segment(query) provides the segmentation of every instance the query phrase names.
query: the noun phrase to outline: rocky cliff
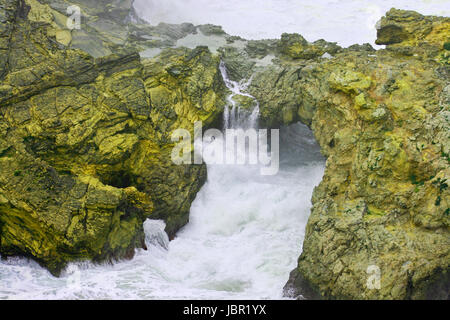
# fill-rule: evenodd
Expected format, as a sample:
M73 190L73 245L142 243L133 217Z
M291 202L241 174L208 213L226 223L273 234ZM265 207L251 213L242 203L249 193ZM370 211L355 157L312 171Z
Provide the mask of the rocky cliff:
M320 185L314 190L312 211L307 227L302 255L285 288L285 295L292 297L320 299L420 299L429 298L448 299L450 290L449 268L450 258L449 208L450 96L450 18L427 17L415 12L392 9L379 21L377 44L387 47L376 52L370 44L356 45L346 48L321 40L309 44L300 34L283 34L280 40L248 41L241 39L227 38L229 44L218 49L234 80L253 78L248 91L260 102L262 126L277 127L300 121L310 126L327 160L325 175Z
M430 298L447 299L450 291L449 267L450 259L449 207L450 91L450 18L427 17L415 12L392 9L379 23L377 44L387 47L376 52L370 44L356 45L346 48L321 40L309 44L300 34L283 34L280 40L248 41L241 39L228 39L231 44L218 49L234 80L253 78L248 91L260 102L262 126L277 127L300 121L310 126L327 160L325 175L320 185L314 190L312 211L307 227L303 250L297 269L293 271L285 290L286 296L313 299L419 299Z
M0 252L3 257L18 255L32 257L57 275L68 261L84 259L100 261L133 257L135 247L144 247L143 223L146 218L163 219L167 222L167 231L171 236L188 221L190 205L206 178L206 168L202 166L177 166L171 163L171 131L180 128L192 129L194 121L201 120L207 125L216 119L223 104L224 87L218 71L219 58L211 55L207 48L167 50L156 58L143 61L133 47L125 45L111 54L106 50L114 45L104 39L102 45L104 55L96 57L59 40L58 33L71 33L59 27L55 22L61 15L44 2L2 0L0 22L0 85Z
M251 93L261 101L262 117L271 126L300 120L310 125L327 159L325 175L321 184L314 190L312 211L307 227L303 252L286 288L286 294L292 296L302 295L307 298L364 299L400 299L449 298L450 232L449 202L450 94L449 62L450 18L423 17L418 13L393 9L379 22L377 43L387 45L386 49L375 51L369 45L338 49L321 43L309 44L299 35L284 35L279 45L279 62L254 76ZM372 270L376 270L380 285L370 286Z
M377 51L367 44L343 48L323 40L309 43L300 34L285 34L278 40L250 41L225 34L220 27L185 24L150 26L139 20L134 13L131 1L0 0L0 252L2 256L21 255L32 257L57 275L68 261L83 259L99 261L131 257L135 247L143 247L142 223L146 218L165 219L170 236L187 222L190 205L206 178L205 166L174 166L170 160L170 133L179 127L190 128L196 119L211 125L217 120L225 103L226 90L218 72L219 60L225 61L232 80L252 79L248 92L260 101L262 125L276 127L300 121L311 127L327 159L324 180L315 190L302 255L284 291L290 297L339 299L399 299L448 298L450 253L449 208L450 18L426 17L414 12L391 9L379 23L377 43L387 47ZM67 6L79 4L82 14L81 29L67 30ZM375 270L381 285L370 286L371 270Z

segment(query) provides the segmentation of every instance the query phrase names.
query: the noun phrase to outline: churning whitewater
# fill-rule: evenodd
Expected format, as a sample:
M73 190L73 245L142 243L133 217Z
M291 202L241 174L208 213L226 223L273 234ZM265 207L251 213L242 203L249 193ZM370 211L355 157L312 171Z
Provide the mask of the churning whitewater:
M192 205L189 224L179 232L175 240L170 242L164 230L164 222L147 220L145 224L147 251L139 250L133 260L110 265L94 265L90 263L71 264L61 278L55 278L35 263L21 259L10 259L2 264L0 270L0 299L278 299L282 298L283 285L287 282L289 273L296 265L296 259L300 253L305 228L309 214L312 191L322 178L324 167L324 161L312 134L306 126L298 124L282 129L280 145L280 172L275 176L261 176L258 166L208 165L208 180ZM224 114L224 122L232 128L257 126L258 106L250 113L239 110L238 106L232 105ZM234 82L228 79L225 66L221 65L225 83L235 95L246 89L246 84ZM213 152L223 142L216 140L204 146L206 152Z
M178 23L189 22L197 25L209 23L222 26L228 34L254 40L280 38L282 33L300 33L309 41L324 39L331 42L335 42L344 47L356 44L370 43L375 46L376 33L375 24L387 11L393 7L406 10L415 10L427 15L439 15L448 16L450 12L447 0L398 0L392 1L384 0L263 0L174 0L135 0L135 6L140 15L152 24L164 23Z

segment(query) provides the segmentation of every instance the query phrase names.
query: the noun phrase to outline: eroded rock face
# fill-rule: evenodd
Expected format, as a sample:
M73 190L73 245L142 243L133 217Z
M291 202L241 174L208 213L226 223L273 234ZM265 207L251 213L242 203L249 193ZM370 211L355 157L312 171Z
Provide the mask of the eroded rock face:
M171 133L178 128L192 129L195 121L201 120L207 125L216 120L224 103L224 87L218 70L219 58L211 55L207 48L189 49L169 49L156 58L142 61L138 53L127 47L110 55L97 58L81 50L71 49L57 40L58 29L49 17L47 21L37 13L47 9L45 2L1 0L0 34L0 252L3 257L18 255L32 257L57 275L68 261L83 259L98 261L133 257L135 247L144 247L143 223L146 218L163 219L167 222L167 231L171 236L188 221L190 205L206 178L206 168L202 166L177 166L171 162Z
M392 9L379 23L377 44L387 44L386 50L375 51L369 44L352 46L346 49L322 40L310 44L299 34L284 34L279 41L247 42L244 50L222 49L223 59L236 70L251 70L234 74L237 79L253 73L249 91L260 103L262 125L277 127L300 121L311 127L327 160L326 170L322 183L314 190L312 211L307 227L303 250L297 269L293 271L284 292L287 296L314 299L447 299L449 294L450 232L449 202L450 96L449 58L450 18L426 17L415 12ZM248 65L249 57L259 54L258 58L271 57L269 65L262 67ZM380 283L375 282L379 274Z
M413 12L391 10L379 25L379 44L388 44L386 50L375 51L368 46L356 46L336 51L333 56L312 55L310 45L299 36L285 36L280 44L287 46L272 67L255 75L250 91L261 103L262 120L273 127L299 120L310 125L327 158L327 164L324 179L314 192L312 212L308 224L302 253L297 269L293 271L285 293L293 297L352 299L395 299L448 298L449 288L450 239L449 195L448 184L450 176L449 156L450 140L449 68L447 44L450 36L450 18L425 17ZM380 287L369 285L378 269L380 273Z
M192 123L200 119L207 125L215 122L224 104L225 89L218 70L219 58L204 47L193 49L177 48L177 41L196 34L227 44L217 50L234 81L253 78L248 92L260 102L262 123L272 128L302 120L311 127L328 161L324 179L314 192L313 207L299 264L286 287L286 295L310 298L375 299L448 298L450 250L449 219L449 117L450 113L449 18L426 17L414 12L393 9L379 22L377 44L387 44L386 50L375 51L370 45L357 45L344 49L323 39L310 44L299 34L284 34L280 40L249 41L224 34L221 28L211 25L196 27L190 24L149 26L133 15L132 1L32 0L0 0L0 252L2 256L21 255L32 257L57 275L67 262L80 259L105 260L132 256L134 247L143 247L142 223L146 218L165 219L170 236L187 222L190 204L206 178L205 166L174 166L170 160L172 131L179 128L192 128ZM82 29L69 31L65 27L67 5L78 4L83 12ZM370 289L368 269L380 271L380 289ZM236 102L244 106L250 103L243 97L236 97ZM152 59L142 59L136 51L146 52Z

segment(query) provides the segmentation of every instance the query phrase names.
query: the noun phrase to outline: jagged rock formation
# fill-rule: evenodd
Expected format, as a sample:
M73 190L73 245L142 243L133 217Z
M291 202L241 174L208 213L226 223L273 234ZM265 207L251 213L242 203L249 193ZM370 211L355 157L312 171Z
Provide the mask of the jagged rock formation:
M379 22L377 43L387 45L386 49L377 51L369 44L352 46L345 49L323 40L309 43L299 34L283 34L281 40L245 41L238 46L226 46L219 50L235 81L252 77L249 93L260 102L261 122L264 126L277 127L300 121L311 127L327 160L326 170L322 183L314 190L312 211L308 224L302 253L297 269L293 271L284 292L287 296L320 299L421 299L426 298L447 299L450 291L449 267L450 259L449 207L450 97L449 57L450 37L450 18L426 17L414 12L393 9ZM375 274L373 270L380 273L380 287L370 285Z
M313 207L298 268L292 272L284 294L295 297L341 299L397 299L448 298L450 282L449 275L450 252L449 215L449 161L450 72L449 68L450 18L426 17L414 12L393 9L379 22L377 43L387 45L386 49L377 51L368 44L351 46L345 49L323 40L309 43L299 34L283 34L280 40L248 41L241 39L228 39L229 44L218 49L235 81L253 77L248 92L260 102L261 122L264 126L277 127L300 121L311 127L327 160L326 171L322 182L313 195ZM380 288L369 287L373 270L380 271ZM238 101L244 108L246 101Z
M57 41L59 31L48 16L43 20L37 12L47 12L48 7L35 1L19 1L1 0L0 58L1 64L0 87L0 252L3 256L22 255L34 258L57 275L67 262L80 259L99 261L132 257L135 247L144 247L143 223L146 218L163 219L167 222L167 231L171 236L188 221L190 205L206 178L206 168L202 166L176 166L171 161L171 131L180 128L192 129L194 121L201 120L207 125L216 119L224 103L224 87L218 71L219 58L211 55L207 48L169 50L154 59L141 60L139 54L129 48L96 59L84 51L69 48Z
M368 299L397 299L448 298L449 290L450 236L449 198L450 107L449 58L450 18L425 17L417 13L392 9L379 23L377 43L389 45L385 50L374 51L370 46L355 46L323 56L324 50L315 44L308 44L299 35L285 35L280 43L282 54L274 65L255 75L249 92L261 102L262 121L274 126L300 120L310 125L327 159L326 173L322 182L314 191L312 212L309 220L302 254L286 288L286 294L293 296L302 295L307 298ZM371 289L366 282L372 274L367 272L369 265L380 269L381 280L380 287Z
M253 79L248 92L260 102L262 124L273 128L302 120L311 127L327 159L325 177L313 196L313 207L299 264L286 287L286 294L295 297L341 299L387 299L448 298L450 250L449 220L450 86L450 18L425 17L415 12L392 9L379 23L377 43L387 45L386 49L377 51L369 45L356 45L345 49L323 40L309 43L299 34L284 34L280 40L249 41L225 34L220 27L209 25L196 27L190 24L149 26L133 14L131 1L0 0L0 252L3 256L24 255L32 257L57 274L68 261L82 259L105 260L132 256L134 248L142 246L142 223L147 217L166 220L170 236L187 222L190 205L206 176L205 166L174 166L170 160L172 130L182 127L189 128L196 119L212 124L221 112L226 91L218 73L219 56L224 61L233 80ZM67 5L79 4L83 14L81 30L67 30L65 23ZM381 277L380 289L370 289L367 285L369 266L378 266ZM244 107L253 103L238 95L235 100ZM194 47L206 43L215 54L204 47Z

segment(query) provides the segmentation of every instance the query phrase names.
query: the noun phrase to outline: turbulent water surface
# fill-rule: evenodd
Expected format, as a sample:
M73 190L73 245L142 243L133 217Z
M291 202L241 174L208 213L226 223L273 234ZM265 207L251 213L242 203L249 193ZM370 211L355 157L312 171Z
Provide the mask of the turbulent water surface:
M312 0L170 0L135 0L135 6L140 15L154 25L162 22L175 23L190 22L196 25L210 23L222 26L228 34L240 36L247 39L256 39L279 38L283 32L300 33L309 41L314 41L322 38L328 41L338 42L341 46L347 46L357 43L362 44L367 42L373 44L376 38L375 24L390 8L394 7L398 9L415 10L423 14L444 15L448 16L450 12L449 0Z
M176 239L169 243L161 221L149 221L145 223L148 251L138 250L134 260L110 265L93 265L89 263L72 265L61 278L55 278L35 263L21 258L0 262L0 299L178 299L237 299L282 298L282 289L299 256L311 204L310 200L313 189L320 181L324 170L324 161L310 131L298 123L281 131L281 168L277 176L261 176L258 166L208 166L208 179L192 206L190 223L180 231ZM345 45L356 43L373 42L375 35L374 23L392 6L392 1L346 0L320 0L310 1L288 0L226 0L136 0L138 13L151 22L192 22L196 24L211 23L223 25L228 33L255 39L279 37L282 32L300 32L310 40L322 38ZM418 10L426 14L449 14L443 1L411 1L401 0L395 2L395 7ZM231 104L224 121L230 126L239 126L239 112ZM237 94L242 88L228 81L227 85ZM247 119L253 124L256 111Z
M308 218L313 187L319 183L323 174L324 162L313 136L306 126L297 124L282 129L280 145L281 163L279 174L272 176L261 176L259 166L217 165L208 165L208 181L198 195L192 206L189 224L180 232L175 240L169 243L162 221L148 221L144 224L148 251L139 250L133 260L110 265L72 264L62 278L56 279L35 263L21 259L12 259L0 265L0 298L21 299L220 299L282 299L282 289L300 253L306 223ZM251 112L241 112L237 105L231 105L224 116L225 123L234 128L246 128L255 127L257 122L258 106ZM237 95L246 85L228 80L225 67L221 65L222 73L226 84ZM204 145L205 153L220 149L223 140L217 139Z

